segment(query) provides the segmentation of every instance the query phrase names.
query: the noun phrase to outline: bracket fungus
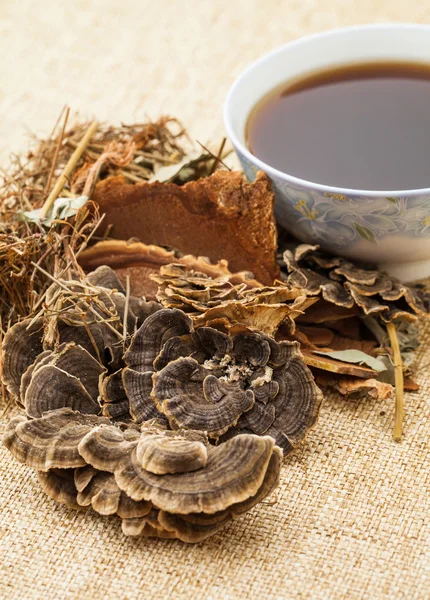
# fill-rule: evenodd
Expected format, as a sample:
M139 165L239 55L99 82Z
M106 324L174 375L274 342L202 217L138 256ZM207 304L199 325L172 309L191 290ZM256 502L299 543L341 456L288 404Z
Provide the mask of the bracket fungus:
M167 431L154 422L143 424L140 432L132 425L119 428L102 417L82 414L67 408L46 412L42 417L28 420L25 416L13 418L7 428L3 442L18 460L37 470L42 489L54 499L76 509L92 506L95 511L103 515L117 514L122 520L124 534L129 535L144 535L177 538L186 542L198 542L213 534L231 520L249 510L273 491L278 483L282 451L274 445L273 438L246 434L240 435L218 446L209 445L204 434L190 431Z
M300 354L297 342L277 342L264 332L252 330L243 325L211 327L193 323L192 315L175 308L163 308L157 303L124 295L124 290L112 269L101 266L84 281L58 282L48 290L46 306L35 320L12 326L5 343L5 380L27 413L10 421L2 441L17 459L37 471L41 487L49 496L73 509L91 508L102 515L118 515L126 535L153 535L195 543L213 534L234 518L251 509L276 487L282 455L292 450L316 421L322 396ZM297 294L286 287L280 292L270 288L255 288L257 297L298 300ZM126 319L129 330L127 337L121 336ZM19 353L19 364L10 359Z
M150 277L159 284L157 298L162 305L168 308L178 308L190 315L196 325L209 325L213 322L221 322L227 327L243 325L270 335L274 335L282 323L293 331L295 319L318 300L309 297L301 288L280 283L274 287L251 286L244 281L234 284L229 276L212 276L179 263L173 263L160 268L159 274Z
M172 429L182 428L205 431L211 439L217 440L228 431L239 433L243 429L260 434L268 433L274 436L278 445L287 453L301 440L317 418L322 396L301 356L297 342L277 342L269 336L243 328L239 331L226 333L211 327L194 327L190 318L179 309L163 309L148 318L135 335L124 357L127 366L123 373L123 384L130 403L130 412L137 422L165 415Z
M187 269L199 272L214 278L223 276L234 285L244 284L248 287L261 287L261 283L257 281L252 273L247 271L231 272L225 259L213 263L206 257L197 257L151 244L147 244L131 240L103 240L84 250L79 257L80 266L91 275L91 272L107 265L114 270L120 281L124 284L129 276L131 293L136 296L144 296L152 300L155 299L158 287L157 283L151 279L151 275L158 274L161 267L174 263L184 265Z
M300 244L293 249L285 250L280 261L281 267L284 272L284 279L293 284L299 285L311 296L320 295L328 302L349 309L357 306L364 315L376 314L383 322L388 323L398 319L405 319L409 321L415 321L420 317L430 317L430 293L418 285L405 285L395 278L371 268L361 268L342 258L329 256L319 250L319 246L312 246L308 244Z

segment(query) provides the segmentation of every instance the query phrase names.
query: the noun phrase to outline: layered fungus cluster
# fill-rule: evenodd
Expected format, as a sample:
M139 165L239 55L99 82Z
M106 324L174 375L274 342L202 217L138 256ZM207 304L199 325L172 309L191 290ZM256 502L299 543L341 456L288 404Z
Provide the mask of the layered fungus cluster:
M186 264L174 263L161 267L159 273L150 277L159 284L156 298L166 307L181 309L192 317L195 324L199 325L220 324L227 329L237 324L246 325L253 329L262 331L273 336L282 324L294 331L294 320L318 299L309 297L299 286L279 283L275 286L262 286L251 280L235 281L232 276L224 275L217 276L202 272Z
M420 317L428 317L430 313L430 293L418 285L407 285L381 271L368 268L361 268L342 258L329 255L320 251L318 246L301 244L292 249L285 250L280 261L283 271L283 278L291 284L298 286L305 290L307 295L314 297L320 296L327 302L348 310L356 308L365 315L376 316L386 323L399 319L415 321Z
M110 267L100 267L83 282L59 282L53 285L41 315L13 326L5 336L3 380L9 391L24 408L27 415L13 418L5 433L4 444L18 460L37 470L42 489L56 500L76 509L90 506L102 515L118 514L126 535L158 536L196 542L206 538L235 517L246 512L274 490L278 481L282 455L292 450L316 421L322 396L300 354L297 342L277 342L268 334L245 327L197 326L185 312L127 295Z

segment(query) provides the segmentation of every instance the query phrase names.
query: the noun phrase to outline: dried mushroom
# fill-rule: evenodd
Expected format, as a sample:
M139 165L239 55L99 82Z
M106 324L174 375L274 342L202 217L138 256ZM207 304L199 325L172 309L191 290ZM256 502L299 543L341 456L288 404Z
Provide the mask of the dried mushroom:
M173 263L185 265L189 270L197 271L214 278L219 277L226 277L233 285L244 284L248 287L261 287L261 283L256 280L251 272L243 271L234 274L229 270L227 261L222 259L215 263L211 263L209 259L204 257L196 257L192 255L184 255L178 251L168 250L159 246L143 244L142 242L118 240L105 240L98 243L82 252L79 258L80 265L87 272L109 264L124 286L126 280L129 276L131 294L154 300L158 289L157 283L151 279L151 275L158 274L161 267Z
M151 511L152 506L150 502L144 501L137 502L128 497L118 486L112 473L99 471L88 465L74 471L74 484L77 491L76 502L81 507L86 507L91 505L94 510L102 515L107 515L118 514L121 518L125 518L129 519L142 517Z
M85 435L96 426L102 424L110 424L107 419L93 415L84 415L69 408L65 408L45 413L42 418L29 420L23 416L14 417L7 426L3 439L3 443L12 453L16 459L39 471L46 471L57 468L63 469L85 466L86 462L78 452L78 445Z
M119 387L103 381L113 375L112 370L123 366L122 358L124 353L124 332L131 336L147 317L162 307L158 303L131 296L127 299L121 291L122 287L113 270L106 266L98 269L82 281L58 281L47 290L45 306L36 318L24 320L10 328L5 337L3 344L4 361L2 378L9 391L26 409L28 414L34 417L41 416L43 412L67 406L85 413L97 414L100 410L98 399L99 393L99 382L102 392L102 403L115 403L114 414L118 417L128 413L128 403L125 393L118 399ZM118 400L124 403L119 407Z
M430 293L418 285L414 286L403 284L398 280L374 269L360 268L345 259L329 256L320 251L318 246L311 246L307 244L300 244L294 248L285 250L280 261L284 279L305 289L310 296L319 295L326 301L345 308L350 308L357 306L364 315L377 315L382 321L387 323L400 318L412 321L416 320L420 317L430 317Z
M112 225L112 234L115 238L126 240L135 237L144 243L170 247L197 256L206 256L214 262L225 258L233 271L252 270L258 280L270 286L279 273L275 258L277 238L273 211L274 197L268 177L260 172L253 184L245 181L241 172L220 171L211 176L187 183L182 186L157 182L132 185L120 177L110 177L98 183L92 198L99 206L101 213L105 213L104 226Z
M98 394L98 384L100 376L105 372L105 368L83 348L72 343L64 345L60 352L43 352L43 361L36 364L32 370L30 379L22 395L22 400L28 415L34 417L39 417L45 412L58 408L69 407L84 413L96 414L100 411L97 400Z
M43 319L38 319L33 322L29 318L16 324L9 329L5 335L2 346L3 360L2 379L8 390L15 397L19 397L20 391L21 379L25 372L43 350L42 340L43 328Z
M233 284L230 278L224 275L213 277L178 263L173 263L160 268L159 274L150 277L159 284L157 298L166 308L179 308L191 316L196 325L210 325L214 322L223 322L228 328L239 324L272 335L277 331L281 324L288 323L290 328L294 330L294 320L317 300L309 298L300 288L282 284L272 287L250 287L244 282Z
M297 342L276 342L271 336L238 323L225 326L225 317L217 327L199 326L188 313L127 295L110 267L100 267L84 280L58 281L47 290L45 306L32 322L16 326L6 346L6 377L28 416L12 419L5 432L4 444L18 460L37 470L42 489L55 500L75 509L90 507L101 515L118 515L126 535L149 535L197 542L216 532L234 518L249 510L273 490L278 481L282 451L289 452L316 421L322 397L299 352ZM287 286L276 288L247 287L244 282L235 284L228 282L233 296L243 291L251 308L262 306L276 307L291 300L287 312L298 316L297 302L307 299ZM21 352L18 369L7 361L14 352ZM220 281L201 275L214 289ZM230 297L225 288L220 298Z
M246 434L239 435L219 446L209 445L204 433L196 431L168 431L154 421L143 425L140 432L132 426L117 427L102 417L87 415L68 409L59 409L44 414L41 418L29 420L25 417L17 417L9 423L4 439L4 444L18 460L38 470L42 488L54 499L76 509L90 506L102 515L116 514L123 520L123 530L126 535L143 535L177 538L187 542L197 542L213 534L232 519L246 512L271 493L278 483L282 451L274 445L273 438Z
M100 378L99 383L99 400L102 410L102 414L108 418L115 419L126 418L129 413L129 401L122 383L122 369L121 369L113 373Z
M285 452L289 452L315 423L321 402L322 396L300 354L297 342L283 341L279 343L267 335L247 330L226 333L210 327L194 327L190 318L179 309L163 309L148 318L136 333L124 358L127 365L123 373L123 382L130 404L130 413L138 423L164 414L172 429L182 428L205 431L215 440L227 432L238 433L243 429L260 434L269 433Z
M38 480L43 491L49 496L56 501L67 506L72 509L77 510L81 510L85 507L78 503L77 499L78 493L74 481L74 477L75 469L51 469L47 471L38 471Z

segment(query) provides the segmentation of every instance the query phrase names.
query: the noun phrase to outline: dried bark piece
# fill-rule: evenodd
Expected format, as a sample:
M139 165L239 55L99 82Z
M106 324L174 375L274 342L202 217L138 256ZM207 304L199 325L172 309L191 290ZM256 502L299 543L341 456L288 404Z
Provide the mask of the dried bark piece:
M3 359L2 380L9 392L14 398L19 399L20 391L21 379L24 374L37 357L43 350L42 342L43 330L43 319L38 319L31 325L31 319L26 319L12 326L5 335L2 346Z
M394 389L392 385L373 379L360 380L347 378L342 378L336 384L336 388L342 395L355 397L368 396L372 397L372 398L384 400L393 397Z
M263 437L240 435L217 447L208 446L208 459L205 468L185 474L154 475L141 467L135 448L123 461L115 472L115 478L120 488L134 500L148 500L159 509L174 513L185 514L196 512L213 513L227 508L233 504L246 500L257 493L263 482L273 450L274 440L270 437Z
M315 354L308 350L302 348L303 357L306 364L311 367L321 369L332 373L345 374L365 379L373 378L377 375L376 371L369 368L336 360L332 358Z
M383 382L373 378L369 379L363 379L346 375L333 374L327 371L322 371L315 368L314 373L317 382L323 388L332 388L346 397L359 398L368 396L377 399L387 399L393 396L394 390L393 386L389 383Z
M78 493L74 481L74 469L65 469L51 469L45 472L39 470L37 474L39 482L42 489L46 494L56 501L67 506L72 509L77 510L82 510L83 506L78 503L77 498Z
M306 337L310 346L316 346L329 347L334 338L334 334L331 330L324 327L320 327L300 325L299 329L300 333L304 334Z
M320 348L318 349L324 352L336 351L349 350L359 350L374 357L375 353L375 349L378 345L375 340L357 340L337 335L336 333L333 337L329 345Z
M170 246L198 256L205 256L214 261L227 258L232 269L236 271L253 269L258 280L265 284L271 284L278 274L275 258L276 246L276 228L273 213L274 197L268 177L260 172L253 183L244 182L242 173L221 171L211 176L181 186L159 183L128 185L121 177L110 177L98 183L92 198L100 207L101 212L106 213L105 225L113 224L113 235L120 240L138 237L143 243Z
M325 326L331 330L337 332L341 336L358 341L360 341L362 337L360 330L362 322L359 318L353 317L348 319L332 320L334 321L328 320L325 322Z
M84 415L68 408L47 412L43 417L30 420L23 416L14 417L9 423L4 434L3 443L18 461L40 471L46 471L56 468L64 469L83 466L87 464L78 451L78 445L81 440L91 429L100 425L110 423L106 418L90 415Z
M305 312L297 317L297 323L322 324L326 323L328 321L336 321L346 319L350 319L360 314L360 310L358 306L355 306L349 309L344 307L329 303L328 301L322 300L318 300L317 303L307 308Z

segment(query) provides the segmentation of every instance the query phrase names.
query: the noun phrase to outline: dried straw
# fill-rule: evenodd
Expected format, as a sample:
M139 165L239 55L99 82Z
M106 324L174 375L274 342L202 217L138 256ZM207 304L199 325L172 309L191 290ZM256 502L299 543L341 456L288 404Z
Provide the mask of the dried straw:
M0 184L0 331L4 332L14 322L29 315L34 315L41 306L47 288L51 283L51 279L79 277L83 274L76 259L94 236L103 217L92 202L88 202L75 216L65 220L56 220L50 228L21 219L22 212L43 207L43 215L47 214L58 195L73 198L83 194L90 198L98 180L113 175L121 175L131 182L148 181L158 167L177 163L183 160L191 149L191 143L181 123L167 116L153 122L114 126L103 124L99 125L76 121L69 126L69 109L65 106L48 140L34 139L33 149L25 156L12 156L8 170L2 173ZM207 174L221 163L214 164L213 155L206 155L196 169L197 177L200 169Z

